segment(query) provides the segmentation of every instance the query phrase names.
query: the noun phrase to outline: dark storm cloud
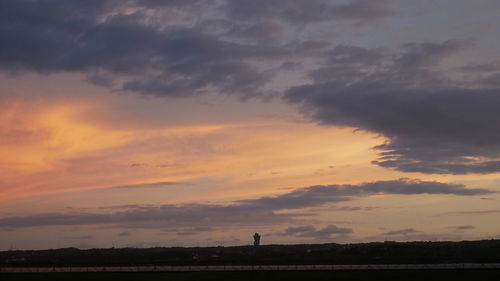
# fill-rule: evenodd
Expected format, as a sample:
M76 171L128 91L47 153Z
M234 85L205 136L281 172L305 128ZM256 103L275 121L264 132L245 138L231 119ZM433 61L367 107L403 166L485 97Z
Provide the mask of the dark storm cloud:
M341 3L337 1L309 0L310 1L294 0L282 0L278 1L260 0L247 1L245 0L228 0L225 5L230 17L237 20L244 20L267 19L271 18L283 20L293 24L301 25L321 22L326 21L351 21L360 24L372 22L386 17L394 13L387 4L387 1L358 0Z
M329 203L352 200L358 197L380 194L408 195L415 194L447 194L463 196L486 194L491 192L484 189L468 189L461 185L457 185L426 181L401 179L393 181L381 181L356 185L337 185L313 186L299 189L286 193L270 197L235 201L227 205L204 204L164 205L126 206L119 208L108 208L112 212L100 213L48 213L29 216L5 217L0 219L0 226L4 228L14 228L59 225L89 225L98 224L115 225L121 227L176 229L180 227L201 227L198 230L219 225L270 224L292 222L297 218L312 215L306 212L295 211L294 213L277 213L283 210L296 210L309 207L319 206ZM334 229L328 228L321 233L331 233Z
M442 43L406 44L400 54L390 54L383 50L373 50L350 46L338 46L328 53L326 66L311 72L314 83L293 87L287 91L285 97L289 102L301 104L303 113L325 125L331 125L352 127L380 134L387 138L387 142L374 148L380 151L380 158L373 162L378 165L408 172L465 174L470 173L491 173L500 171L500 135L497 125L500 120L500 90L493 88L465 88L457 86L442 74L432 69L439 61L465 48L469 43L455 40L449 40Z
M346 228L338 227L334 225L329 225L323 228L318 229L310 224L306 226L294 227L290 227L286 229L282 232L276 235L283 236L290 236L310 238L319 239L326 239L333 238L332 235L345 235L349 234L353 232L351 228Z

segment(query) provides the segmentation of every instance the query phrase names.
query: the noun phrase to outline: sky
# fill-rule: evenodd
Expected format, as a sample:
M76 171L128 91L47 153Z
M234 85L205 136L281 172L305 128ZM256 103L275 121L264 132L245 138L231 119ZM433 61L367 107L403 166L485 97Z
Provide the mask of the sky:
M20 249L201 246L250 245L255 232L262 234L261 244L329 243L352 243L376 241L424 241L500 239L500 36L500 2L495 0L306 0L4 0L0 2L0 250Z

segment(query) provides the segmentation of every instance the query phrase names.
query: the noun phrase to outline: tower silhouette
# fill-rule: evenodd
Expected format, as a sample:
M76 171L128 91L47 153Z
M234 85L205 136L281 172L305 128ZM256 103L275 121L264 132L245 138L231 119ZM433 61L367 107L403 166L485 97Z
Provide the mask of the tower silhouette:
M261 236L257 233L255 233L253 237L254 239L254 246L259 246L260 244L260 240Z

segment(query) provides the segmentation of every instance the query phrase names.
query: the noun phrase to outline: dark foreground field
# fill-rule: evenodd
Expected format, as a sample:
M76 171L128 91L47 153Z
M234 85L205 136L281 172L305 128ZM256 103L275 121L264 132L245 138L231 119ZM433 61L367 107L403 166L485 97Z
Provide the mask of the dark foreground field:
M42 281L46 280L57 281L69 280L76 281L90 280L95 281L103 280L110 281L118 280L123 281L131 280L150 281L164 280L175 281L192 281L215 280L219 281L230 280L257 280L261 281L270 280L285 280L289 281L298 280L334 280L339 281L348 280L352 281L365 280L373 281L380 280L430 281L437 280L441 281L448 280L458 281L483 280L500 280L500 270L396 270L388 271L383 270L379 271L256 271L234 272L177 272L155 273L7 273L0 274L0 280L5 281L36 281Z

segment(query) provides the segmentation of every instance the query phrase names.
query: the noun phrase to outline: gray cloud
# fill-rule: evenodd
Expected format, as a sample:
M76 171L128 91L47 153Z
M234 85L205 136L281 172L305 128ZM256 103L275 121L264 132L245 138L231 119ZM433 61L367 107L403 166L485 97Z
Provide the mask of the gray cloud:
M269 197L262 197L258 199L241 200L236 202L254 209L265 210L296 209L321 205L327 203L346 201L351 200L352 197L366 196L376 194L402 194L406 195L417 194L448 194L468 196L466 195L474 195L487 194L492 192L485 189L468 189L461 185L448 184L430 181L424 181L404 179L390 181L380 181L355 185L339 185L313 186L296 190L279 196Z
M194 6L192 5L197 4L204 1L200 0L135 0L136 5L140 6L144 6L150 8L156 8L167 7L172 8L170 7L180 8Z
M332 238L333 235L345 235L349 234L353 232L351 228L344 228L338 227L334 225L329 225L323 228L318 229L311 225L306 225L308 226L292 227L286 228L283 232L276 234L282 236L292 236L299 237L312 238L320 240Z
M363 208L361 207L356 207L345 206L341 207L335 209L338 211L356 211L363 210Z
M110 188L119 189L126 189L145 188L163 188L170 187L176 185L183 185L188 183L186 182L156 182L154 183L147 183L130 185L126 185L110 187Z
M131 236L131 232L127 231L126 231L119 233L118 236L121 237L126 237Z
M441 73L431 69L440 61L466 47L470 43L456 40L449 40L442 43L406 44L400 54L390 54L383 50L373 50L350 46L338 46L328 53L326 65L310 73L314 83L293 87L286 92L285 98L292 103L300 104L305 115L326 125L346 126L377 133L387 138L387 142L374 148L380 151L380 158L372 163L385 167L393 168L406 172L439 173L446 174L491 173L500 171L500 135L496 128L500 115L497 109L500 105L499 89L489 88L470 88L458 87Z
M90 83L99 86L106 87L110 87L110 88L114 86L114 83L112 77L107 77L106 75L90 74L87 78L86 80Z
M270 21L265 21L261 22L255 23L233 24L233 27L228 31L228 35L243 38L249 39L257 41L262 44L264 44L268 41L278 39L284 36L285 31L285 27L281 24L276 22Z
M339 185L313 186L302 188L280 195L236 201L226 205L204 204L164 205L147 205L143 206L129 205L118 208L105 208L107 212L93 213L48 213L29 216L5 217L0 219L0 225L4 228L15 228L57 225L89 225L102 224L123 227L170 229L176 229L180 227L198 227L198 230L221 225L275 224L295 221L298 218L312 215L306 212L281 213L277 211L288 210L296 210L309 207L321 206L325 204L352 200L358 197L380 194L410 195L415 194L447 194L465 196L487 194L492 192L485 189L468 189L461 185L457 185L426 181L401 179L392 181L381 181L356 185ZM187 229L188 232L192 232L196 229Z
M238 20L250 20L267 19L271 18L283 20L293 24L301 25L329 21L350 21L358 24L362 24L371 22L385 18L393 14L392 9L387 5L387 1L378 1L362 0L350 1L346 3L318 0L300 1L302 0L282 0L278 1L258 0L251 1L239 0L226 1L225 8L228 12L229 16Z
M193 227L185 227L179 228L163 229L156 235L169 235L173 233L177 235L195 235L200 233L212 231L216 230L216 228L209 226L197 226Z
M93 236L89 235L84 235L82 236L67 236L63 237L63 239L72 240L88 240L94 238Z
M252 210L248 205L233 205L225 206L204 204L192 205L164 205L149 207L137 208L121 211L102 213L47 213L29 216L17 217L9 217L0 219L0 225L4 228L13 228L66 225L93 225L97 224L110 225L114 225L119 227L167 229L197 225L205 226L231 224L236 225L240 224L257 223L266 224L287 221L296 216L301 216L301 214L278 214L268 211Z
M500 213L500 210L496 209L492 209L490 210L479 210L465 211L449 212L441 214L442 215L484 215L495 214Z
M450 229L454 229L459 231L464 230L470 230L475 229L477 228L471 225L463 225L461 226L450 226L446 228Z
M441 43L408 43L403 46L403 53L395 59L396 66L399 68L409 69L411 70L430 66L441 60L445 57L450 55L467 47L467 42L458 40L448 40Z
M115 85L113 77L125 82L116 89L158 96L184 97L203 93L213 88L221 92L247 97L260 95L263 87L269 80L270 74L258 69L246 60L272 60L282 57L286 50L254 44L245 44L237 43L203 32L200 26L158 25L144 9L155 5L181 7L188 6L197 2L169 1L50 1L8 1L0 2L0 69L10 72L33 71L44 73L61 72L80 72L89 74L88 80L97 85L108 87ZM126 8L136 8L136 13L125 14Z
M459 67L459 70L467 72L475 72L484 73L500 71L500 63L487 63L483 64L476 64L466 65Z
M489 86L496 87L500 87L500 72L496 72L498 73L494 73L486 77L482 80L483 83Z
M292 53L290 39L283 45L263 44L284 34L287 24L316 23L333 20L344 20L360 23L365 23L386 17L392 12L385 1L358 0L338 3L320 0L308 1L293 0L277 1L223 1L219 4L204 0L179 1L137 0L120 1L116 0L91 1L69 0L65 1L51 0L4 0L0 4L0 70L11 73L33 71L41 73L74 72L86 74L88 82L121 91L131 91L149 95L165 97L187 97L216 91L245 98L275 94L265 87L273 77L273 66L264 67L257 61L283 63ZM215 30L208 29L209 23L219 23Z
M200 227L195 227L187 228L179 231L175 231L177 232L177 235L195 235L203 232L214 231L215 229L215 228L207 226L198 226Z
M395 230L383 233L385 235L406 235L411 234L420 233L423 231L419 231L412 228L408 228L408 229Z
M365 236L364 240L375 241L387 240L394 241L394 240L399 241L460 241L465 238L458 234L431 233L427 233L422 231L410 231L406 234L402 234L388 235L391 237L386 237L389 236L384 234L366 237ZM407 230L412 230L411 228Z

